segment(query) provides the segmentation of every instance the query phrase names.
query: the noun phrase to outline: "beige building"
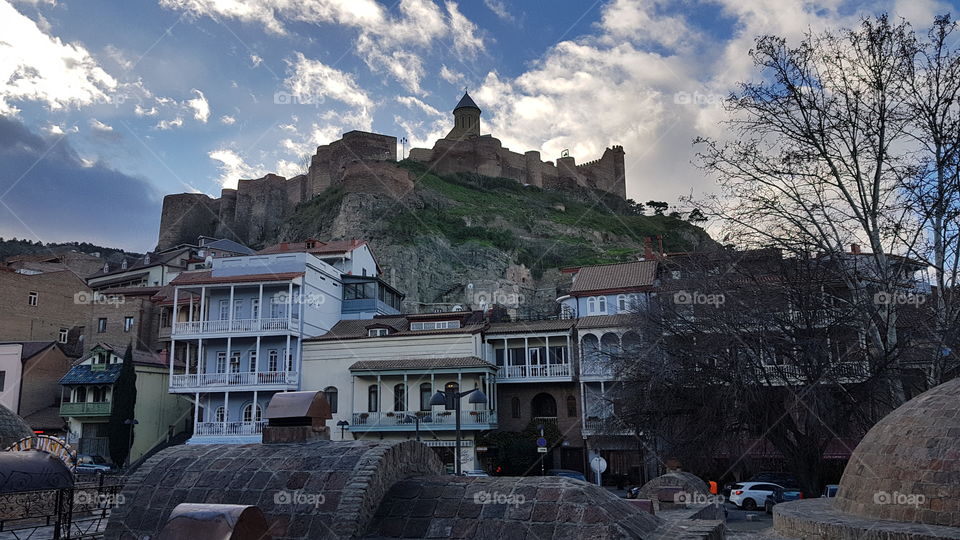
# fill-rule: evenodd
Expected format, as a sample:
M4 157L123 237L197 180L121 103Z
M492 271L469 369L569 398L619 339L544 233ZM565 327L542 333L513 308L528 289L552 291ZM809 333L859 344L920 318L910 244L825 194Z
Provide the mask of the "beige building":
M303 352L303 390L324 390L331 405L333 419L328 422L334 439L415 439L418 431L422 441L435 449L449 469L453 471L456 441L456 405L451 398L444 405L431 405L430 401L438 391L463 392L479 389L487 399L485 404L471 403L468 395L460 399L461 448L460 461L463 471L479 469L475 441L478 434L497 428L495 366L481 359L482 333L485 326L481 312L455 312L380 317L364 320L342 320L323 336L305 340Z
M63 435L65 422L59 415L60 388L59 381L71 368L71 361L55 341L43 341L39 342L0 342L0 404L22 417L33 430L52 435Z
M90 316L90 305L87 299L91 298L91 290L82 279L70 270L58 270L46 272L39 272L28 270L13 270L2 266L0 270L0 340L19 341L57 341L67 354L76 357L82 354L85 326Z

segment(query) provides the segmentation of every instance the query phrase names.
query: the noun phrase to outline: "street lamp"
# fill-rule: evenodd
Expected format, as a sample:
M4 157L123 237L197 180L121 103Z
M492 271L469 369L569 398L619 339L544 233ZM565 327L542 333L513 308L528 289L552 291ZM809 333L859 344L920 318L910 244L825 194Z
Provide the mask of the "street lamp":
M127 465L129 466L132 456L132 446L133 442L134 426L140 423L135 419L128 419L123 422L126 425L130 426L129 431L128 453L127 460Z
M461 473L460 452L461 444L461 417L460 419L461 408L460 401L462 397L469 395L468 403L473 404L486 404L488 401L486 395L478 388L463 392L458 392L453 390L447 391L438 390L430 400L430 406L445 405L449 402L448 397L453 400L456 419L455 469L455 474L459 476Z
M421 441L420 434L420 423L422 419L420 416L416 415L405 414L403 419L406 424L412 421L415 422L416 441L419 442ZM430 416L425 416L423 419L431 423L432 419Z
M349 422L345 420L339 420L336 425L341 428L341 440L344 440L345 436L344 434L345 428L349 426Z

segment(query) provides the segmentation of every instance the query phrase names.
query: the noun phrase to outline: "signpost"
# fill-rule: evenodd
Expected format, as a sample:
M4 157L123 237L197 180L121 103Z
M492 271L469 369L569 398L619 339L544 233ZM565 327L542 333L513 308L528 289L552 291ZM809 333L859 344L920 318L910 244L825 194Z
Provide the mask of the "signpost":
M591 469L596 473L596 481L598 486L602 485L601 480L601 475L607 468L607 462L603 457L597 456L591 459L590 464Z
M544 436L544 425L538 425L539 430L540 434L536 441L538 454L548 453L548 451L546 438ZM545 469L544 458L542 455L539 459L541 466L541 476L545 476Z

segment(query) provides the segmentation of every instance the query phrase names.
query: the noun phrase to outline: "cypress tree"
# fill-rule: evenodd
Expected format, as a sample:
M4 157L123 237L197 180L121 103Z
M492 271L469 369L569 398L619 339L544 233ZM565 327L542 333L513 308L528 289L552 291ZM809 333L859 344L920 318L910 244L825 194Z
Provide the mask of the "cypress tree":
M108 434L110 454L116 466L123 466L127 461L129 455L133 425L125 424L126 420L134 419L135 407L137 397L136 382L136 374L133 360L132 345L127 345L119 375L113 387L111 413L108 426Z

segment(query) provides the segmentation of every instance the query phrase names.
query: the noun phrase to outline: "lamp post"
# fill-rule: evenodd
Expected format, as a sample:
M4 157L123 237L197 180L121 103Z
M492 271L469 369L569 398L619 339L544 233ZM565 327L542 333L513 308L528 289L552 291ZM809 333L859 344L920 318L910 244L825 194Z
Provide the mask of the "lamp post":
M135 419L126 419L123 423L129 426L129 439L128 446L127 467L130 464L132 456L132 446L133 442L134 426L140 423Z
M345 428L349 426L349 422L345 420L339 420L336 425L341 428L341 440L344 440L345 436L344 434Z
M419 442L421 441L420 432L420 427L421 417L417 415L405 414L404 417L404 421L408 423L411 421L415 422L416 441Z
M484 393L478 388L463 392L438 390L430 400L430 406L445 405L449 402L448 398L453 400L456 419L455 468L455 474L459 476L461 473L460 452L461 444L461 408L460 401L462 397L469 395L468 403L473 404L486 404L488 400Z

